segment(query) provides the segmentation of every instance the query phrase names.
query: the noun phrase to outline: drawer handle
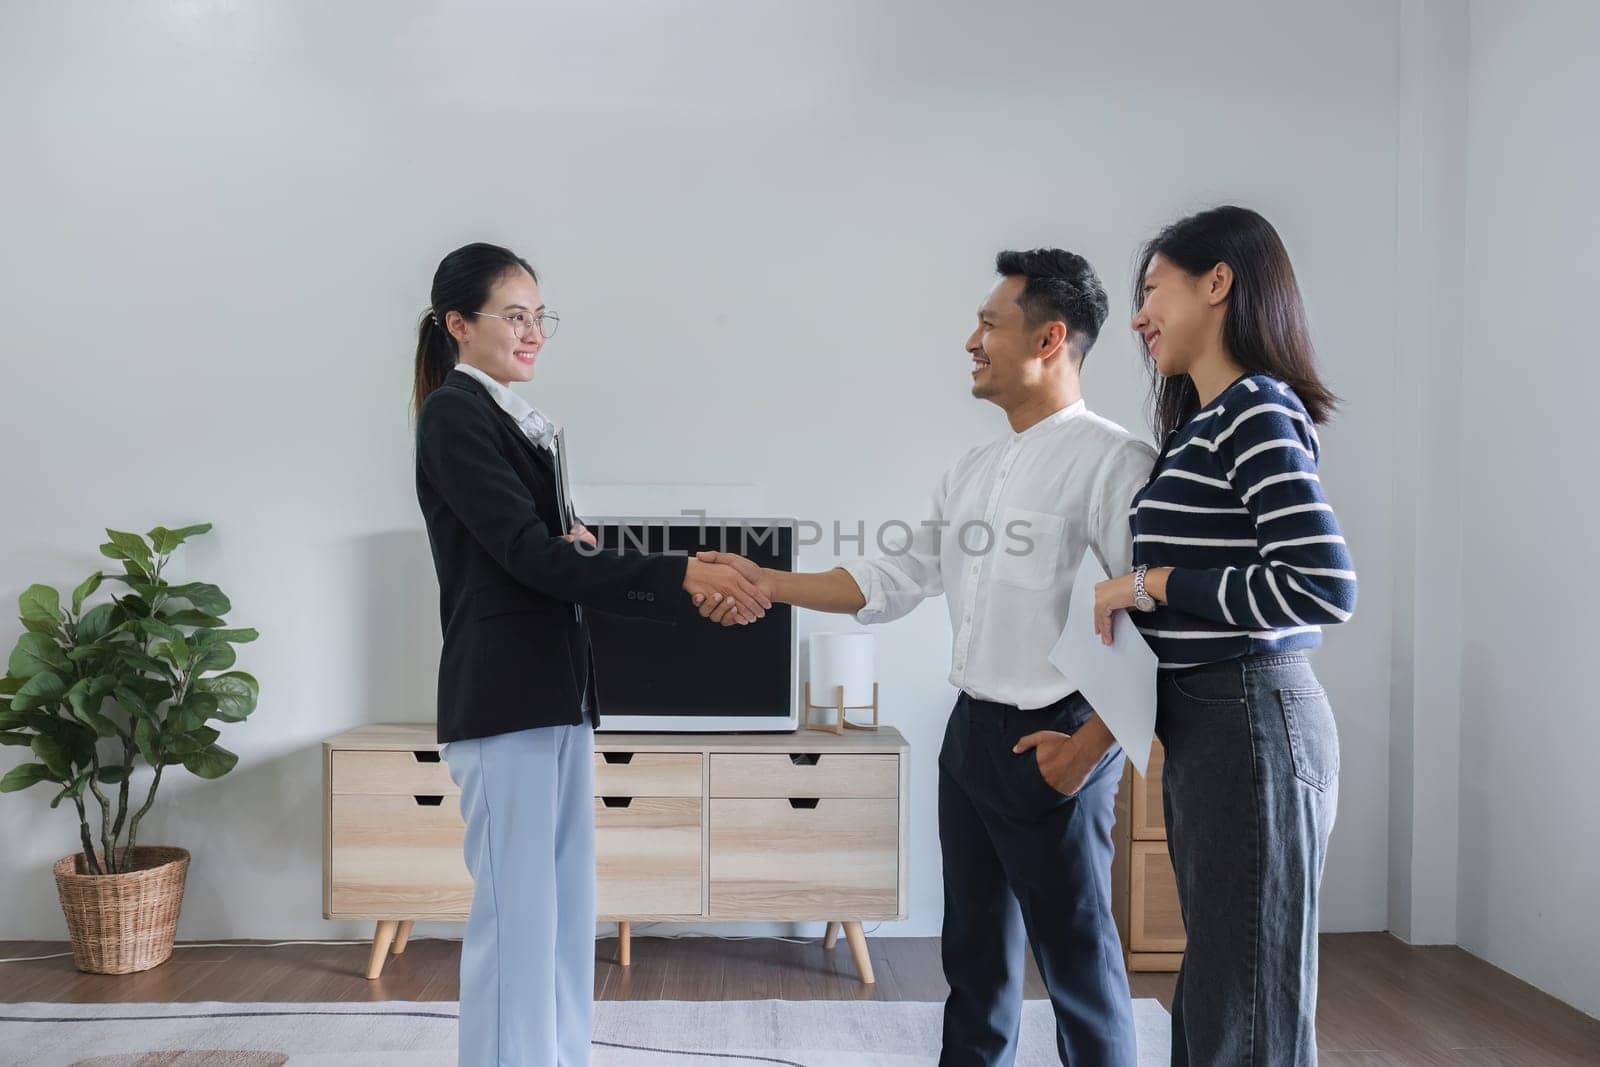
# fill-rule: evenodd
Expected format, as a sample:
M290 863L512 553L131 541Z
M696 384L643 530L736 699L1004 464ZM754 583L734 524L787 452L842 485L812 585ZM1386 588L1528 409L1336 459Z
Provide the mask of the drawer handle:
M412 753L416 762L421 763L437 763L442 759L438 750L414 750Z
M812 798L789 798L789 803L792 809L804 809L808 810L817 808L821 798Z
M417 805L422 806L435 807L441 805L444 799L442 795L414 795L414 800Z
M814 766L818 764L822 754L820 753L791 753L789 757L792 763L797 766Z
M632 752L606 752L601 755L603 755L605 763L609 765L626 765L630 763L634 755Z
M607 808L626 808L631 805L632 797L622 797L606 796L601 798L604 804Z

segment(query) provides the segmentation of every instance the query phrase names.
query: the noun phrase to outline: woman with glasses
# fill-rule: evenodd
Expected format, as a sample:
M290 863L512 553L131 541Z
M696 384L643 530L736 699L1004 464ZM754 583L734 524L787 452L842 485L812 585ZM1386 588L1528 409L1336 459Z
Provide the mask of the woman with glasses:
M466 823L465 857L475 888L461 954L459 1063L464 1067L510 1064L587 1065L591 1038L595 905L592 733L599 713L584 608L668 622L698 618L691 596L732 597L739 624L758 619L771 602L727 565L677 557L585 551L575 542L595 543L581 524L572 524L560 479L559 437L548 419L509 387L533 379L537 359L559 320L543 303L537 276L527 261L499 246L472 243L445 256L434 273L431 306L420 322L415 361L416 486L439 582L443 642L438 678L437 731Z
M1332 707L1305 654L1320 643L1322 626L1348 621L1356 604L1357 579L1341 530L1319 482L1317 431L1337 402L1318 376L1295 275L1278 233L1260 214L1225 206L1181 220L1161 232L1143 251L1133 320L1150 364L1160 457L1131 511L1134 572L1097 587L1096 629L1109 644L1113 611L1134 608L1140 631L1160 658L1156 730L1165 749L1164 802L1169 848L1188 940L1172 1008L1172 1064L1314 1065L1318 895L1337 805L1339 752Z

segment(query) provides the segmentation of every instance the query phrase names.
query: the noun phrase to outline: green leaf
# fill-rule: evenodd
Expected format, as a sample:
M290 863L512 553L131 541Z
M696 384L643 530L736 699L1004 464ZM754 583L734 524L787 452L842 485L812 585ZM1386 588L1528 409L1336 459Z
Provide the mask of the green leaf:
M103 572L97 571L88 577L74 589L71 599L73 613L78 615L81 611L84 600L98 590L104 578Z
M225 674L200 679L194 684L197 690L217 695L218 701L215 717L226 722L241 722L256 708L259 692L259 685L254 677L242 671L233 671Z
M204 523L171 530L159 526L154 528L147 534L159 554L167 556L190 537L206 533L212 529L212 524Z
M45 671L33 676L19 690L12 700L12 708L19 711L27 710L54 705L63 700L67 691L67 685L62 678L50 671Z
M150 568L152 561L150 550L146 540L135 533L113 530L108 528L106 532L111 544L123 554L121 558L138 562L147 572Z
M196 654L182 636L172 640L156 642L150 646L149 654L178 668L186 668Z
M205 648L195 662L193 670L199 672L217 670L227 670L235 665L237 658L236 654L230 645L223 643L219 643Z
M149 717L152 713L152 706L147 702L142 694L129 685L125 684L118 684L112 689L112 694L119 704L131 714L137 717Z
M215 717L220 706L221 700L216 694L201 690L192 690L185 698L178 710L183 713L192 714L197 717L196 726L208 718Z
M173 685L165 679L140 676L120 680L120 682L139 696L149 708L153 709L174 696Z
M7 696L14 695L23 683L23 679L8 674L0 679L0 696Z
M210 631L213 637L233 643L249 643L258 639L259 633L255 628L236 628L234 629L221 629Z
M108 738L116 738L121 737L125 734L111 719L98 711L74 708L74 715L89 728L95 731L97 737Z
M31 747L35 755L60 779L70 778L73 773L73 760L63 745L54 738L43 735L33 737Z
M6 730L0 730L0 744L15 746L31 747L33 735L18 731Z
M23 620L44 621L58 624L64 619L57 590L47 585L35 584L30 586L20 595L18 600L20 615Z
M45 765L36 763L27 763L16 766L0 778L0 793L18 791L42 781L59 781Z
M116 601L127 617L134 618L150 617L152 613L149 603L143 598L135 594L129 594Z
M82 643L65 653L71 662L80 666L92 660L109 656L113 651L98 642Z
M116 650L117 659L136 670L145 671L164 676L171 676L171 666L139 650L127 645Z
M148 635L169 640L183 640L183 633L169 622L156 618L143 618L136 621L137 627Z
M109 738L122 736L122 732L115 723L100 711L101 704L114 683L114 679L103 677L81 679L69 689L67 697L76 718L94 731L98 737Z
M212 746L220 737L220 732L212 727L200 726L175 739L169 747L175 753L185 756L197 754Z
M118 763L100 767L96 775L97 780L103 784L119 784L128 776L126 768Z
M221 627L224 623L224 619L190 608L178 608L169 603L162 605L158 613L168 622L175 625L198 627Z
M114 603L103 603L91 609L81 617L77 629L77 638L80 644L96 642L102 638L115 627L118 610Z
M56 671L69 674L72 669L71 663L62 649L55 641L46 635L31 632L20 635L11 654L8 665L8 674L26 680L44 671Z
M62 632L62 628L59 624L43 619L21 619L22 626L27 631L52 637L58 637Z
M151 582L142 580L130 580L127 584L132 591L144 600L150 603L155 603L158 597L168 593L171 587L164 581Z
M135 743L140 753L151 766L160 766L162 758L159 730L151 718L139 718L136 724L134 734Z
M169 596L186 599L196 610L217 616L225 615L231 608L231 603L224 593L214 584L198 582L172 586L166 590Z
M184 755L181 761L184 767L196 776L206 779L216 779L231 771L238 761L238 755L218 745L213 745L201 752Z

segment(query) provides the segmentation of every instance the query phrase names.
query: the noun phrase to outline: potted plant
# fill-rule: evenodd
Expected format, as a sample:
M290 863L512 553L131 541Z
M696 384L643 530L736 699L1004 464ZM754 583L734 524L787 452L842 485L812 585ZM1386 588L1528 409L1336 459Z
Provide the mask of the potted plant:
M109 529L100 553L122 563L123 574L92 573L73 590L65 607L56 588L33 584L18 599L23 632L16 641L0 684L0 743L28 747L33 757L0 777L0 793L47 783L56 790L50 807L70 799L78 813L80 850L57 861L54 871L78 969L98 973L126 973L152 968L171 956L189 857L184 849L139 845L137 836L167 767L179 765L201 778L217 779L235 767L238 756L217 743L221 733L210 722L242 722L256 706L259 686L251 675L234 669L236 644L256 640L256 630L225 628L230 601L215 585L196 582L171 585L162 574L173 552L189 538L209 531L210 523L173 530L158 526L143 536ZM153 771L137 809L131 795L136 768L142 763ZM122 583L126 591L90 608L86 603L107 582Z

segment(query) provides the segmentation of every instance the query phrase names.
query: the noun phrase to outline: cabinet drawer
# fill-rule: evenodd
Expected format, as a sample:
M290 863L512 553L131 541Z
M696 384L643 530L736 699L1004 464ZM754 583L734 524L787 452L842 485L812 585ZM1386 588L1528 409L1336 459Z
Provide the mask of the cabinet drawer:
M712 754L710 768L710 796L729 798L777 798L800 797L833 798L897 798L899 791L899 756L892 754L780 754Z
M594 796L599 797L700 797L702 793L702 756L697 753L637 753L597 752L594 757Z
M712 799L709 822L710 854L709 877L710 917L795 921L838 918L883 919L897 916L899 805L896 799L823 799L815 802L781 799Z
M465 916L470 909L473 884L463 858L465 829L456 796L445 796L438 804L421 804L412 796L336 795L331 800L330 891L328 910L335 916L382 916L423 917L433 915Z
M691 798L632 798L621 804L607 805L601 798L594 801L596 828L597 914L602 917L630 918L651 915L702 915L702 801L698 795Z
M1129 951L1135 953L1162 952L1183 952L1186 943L1185 932L1178 900L1173 869L1164 843L1135 841L1131 847L1129 926Z
M459 790L451 779L448 768L435 748L414 750L379 751L341 750L332 753L331 790L334 794L401 795L459 795Z
M1162 783L1162 772L1164 764L1164 751L1158 742L1152 745L1147 776L1133 775L1132 782L1131 817L1130 830L1134 840L1165 841L1167 836L1164 818Z

